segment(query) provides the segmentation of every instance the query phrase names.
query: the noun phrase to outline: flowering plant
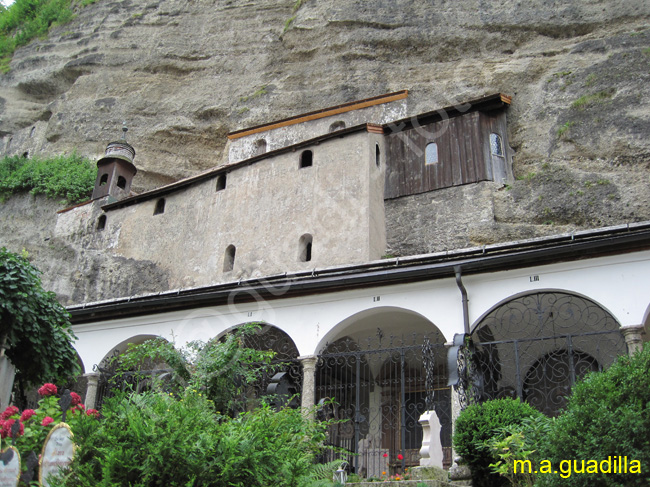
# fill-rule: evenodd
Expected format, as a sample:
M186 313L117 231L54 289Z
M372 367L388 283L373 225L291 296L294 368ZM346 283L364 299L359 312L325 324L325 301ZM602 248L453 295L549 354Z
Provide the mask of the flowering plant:
M58 403L59 399L56 395L58 391L54 384L44 384L37 392L42 396L36 409L26 409L21 412L16 406L9 406L0 415L0 450L12 445L15 439L15 446L21 454L21 461L25 461L31 451L39 454L47 435L55 425L61 422L63 414ZM71 392L71 407L68 411L66 421L74 429L82 421L99 417L99 412L90 408L85 415L81 398L77 393ZM20 426L14 435L12 431L17 421Z

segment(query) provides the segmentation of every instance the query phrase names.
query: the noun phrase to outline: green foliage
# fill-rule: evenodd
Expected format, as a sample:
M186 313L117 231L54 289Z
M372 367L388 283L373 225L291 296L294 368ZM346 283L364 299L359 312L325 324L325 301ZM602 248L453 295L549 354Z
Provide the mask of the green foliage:
M565 123L557 130L557 136L559 139L563 139L567 135L570 128L574 125L575 125L575 122L571 121L569 121Z
M588 95L584 95L576 100L571 104L571 107L581 110L591 105L602 103L607 100L612 98L613 93L610 91L602 91Z
M300 410L284 409L277 411L266 405L232 419L217 413L206 396L188 389L180 397L160 392L151 392L111 398L106 401L102 410L103 417L99 426L80 428L74 432L79 448L67 477L54 485L81 487L106 487L121 486L144 487L162 486L169 487L263 487L270 486L287 487L315 485L309 474L313 468L313 461L325 438L326 425L312 420Z
M125 371L139 369L144 362L151 361L165 364L174 371L171 383L165 384L165 388L179 394L185 389L199 391L213 401L216 410L225 413L243 409L237 401L248 385L254 382L267 367L273 356L272 352L256 350L242 346L243 340L246 336L256 333L260 326L253 324L248 324L227 335L221 340L213 340L207 343L199 341L190 342L184 348L176 348L175 344L161 338L150 340L138 345L132 346L119 358L121 370Z
M2 328L0 335L0 342L6 341L8 348L5 354L16 368L16 381L24 387L44 382L65 382L70 378L80 373L76 352L71 343L76 338L73 334L67 310L58 302L54 293L45 291L42 287L39 272L25 257L9 252L4 246L0 251L0 321Z
M487 487L507 485L506 479L494 474L490 468L490 463L496 463L499 459L490 451L489 442L494 436L503 432L503 428L511 427L522 423L525 418L541 416L541 413L529 405L518 400L506 398L486 402L469 406L460 414L456 422L453 442L456 452L463 457L470 467L472 474L473 486L478 487Z
M0 12L0 57L3 61L3 71L8 71L8 62L16 48L27 44L34 38L45 36L48 32L50 27L55 24L62 24L72 19L74 15L71 9L71 0L16 0L13 4Z
M557 474L539 475L537 486L582 486L586 487L625 486L647 486L650 482L650 346L646 345L645 349L631 357L622 355L607 371L589 374L585 379L574 386L565 411L556 420L546 438L540 445L541 457L550 461L556 471L563 465L565 472L569 460L574 473L569 476ZM619 456L628 458L628 473L612 473L597 473L575 473L574 460L578 461L575 466L580 471L583 459L589 468L589 460L599 462ZM634 473L630 467L632 459L640 462L640 473Z
M536 449L538 444L549 436L554 419L541 415L524 418L520 424L512 424L499 430L486 444L498 459L495 463L490 464L492 471L508 479L512 487L533 487L536 478L535 471L541 460Z
M74 153L69 156L61 156L43 159L37 158L28 159L16 156L0 159L0 198L6 198L13 193L28 190L33 194L43 194L52 198L60 197L71 203L82 201L90 196L96 179L97 170L94 164L89 160Z

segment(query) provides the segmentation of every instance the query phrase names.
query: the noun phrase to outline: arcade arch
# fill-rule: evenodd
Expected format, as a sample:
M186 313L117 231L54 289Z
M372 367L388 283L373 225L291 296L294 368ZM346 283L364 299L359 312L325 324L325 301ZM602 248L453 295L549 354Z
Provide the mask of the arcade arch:
M365 477L380 476L382 472L419 464L419 452L422 440L422 430L418 420L425 410L435 409L443 426L441 436L447 467L451 462L451 396L447 381L447 350L444 336L434 324L421 315L412 311L395 307L380 307L360 312L339 323L326 336L320 346L316 367L316 401L325 403L332 399L335 405L330 414L343 421L330 426L329 441L335 446L351 453L348 461L356 472Z
M584 296L557 290L547 290L521 294L510 298L495 306L479 320L472 331L473 359L477 366L477 376L472 379L479 401L504 397L518 397L530 403L545 414L556 415L564 406L572 385L589 371L606 369L619 355L627 353L627 347L618 322L604 307Z

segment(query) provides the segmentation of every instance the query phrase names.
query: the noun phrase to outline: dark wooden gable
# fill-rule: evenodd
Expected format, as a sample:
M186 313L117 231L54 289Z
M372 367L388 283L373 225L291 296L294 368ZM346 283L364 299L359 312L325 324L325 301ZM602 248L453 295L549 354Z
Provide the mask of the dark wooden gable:
M502 95L494 95L466 105L471 107L463 113L457 110L446 109L385 127L387 159L385 191L385 198L387 199L488 180L504 181L511 176L508 153L503 157L497 157L491 154L490 145L490 133L498 133L502 141L505 152L507 147L505 113L502 109L509 100ZM425 151L429 143L437 143L438 163L425 164Z

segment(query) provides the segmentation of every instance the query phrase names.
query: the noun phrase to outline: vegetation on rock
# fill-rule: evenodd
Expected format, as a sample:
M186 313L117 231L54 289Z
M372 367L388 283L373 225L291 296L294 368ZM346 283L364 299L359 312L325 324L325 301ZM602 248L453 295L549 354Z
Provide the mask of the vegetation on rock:
M9 68L9 63L16 48L27 44L35 38L45 36L52 25L66 23L74 17L71 7L71 0L16 0L11 6L5 7L0 4L0 71L7 72Z
M74 153L68 156L63 155L55 157L45 158L5 157L0 160L0 199L5 199L13 193L21 191L29 191L33 194L43 194L52 198L62 197L69 203L79 202L91 196L97 173L96 166L89 160Z

